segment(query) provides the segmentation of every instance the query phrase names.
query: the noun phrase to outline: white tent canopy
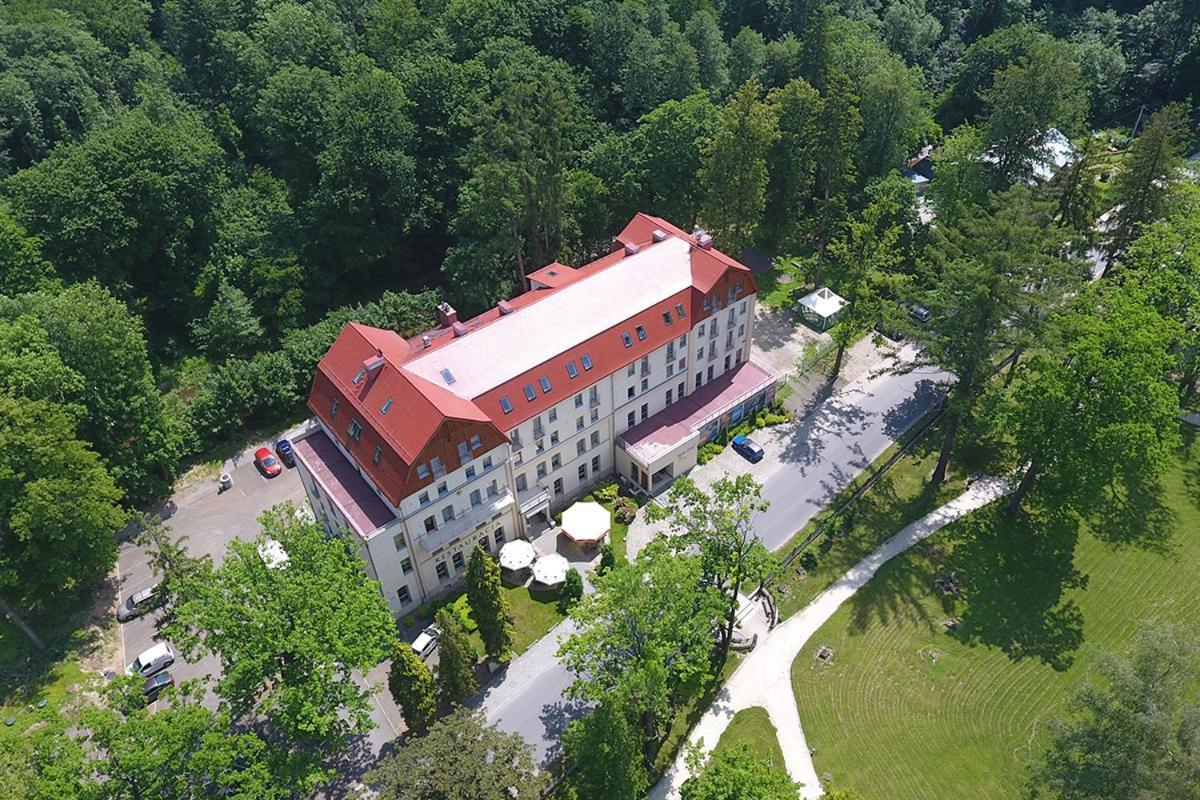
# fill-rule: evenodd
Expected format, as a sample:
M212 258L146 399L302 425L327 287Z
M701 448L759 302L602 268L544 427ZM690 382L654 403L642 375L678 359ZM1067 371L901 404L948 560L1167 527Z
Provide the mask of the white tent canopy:
M555 586L565 582L567 572L569 568L569 564L566 558L556 553L540 556L533 566L533 577L536 582L548 586Z
M801 312L805 320L823 329L832 324L838 314L846 304L845 300L827 287L822 287L800 299L799 304Z
M609 531L611 519L609 511L598 503L591 501L582 501L576 503L564 512L561 527L564 533L575 542L588 544L601 541Z
M533 545L527 540L513 540L504 544L500 550L499 561L502 568L512 571L517 571L525 569L533 565L537 555Z

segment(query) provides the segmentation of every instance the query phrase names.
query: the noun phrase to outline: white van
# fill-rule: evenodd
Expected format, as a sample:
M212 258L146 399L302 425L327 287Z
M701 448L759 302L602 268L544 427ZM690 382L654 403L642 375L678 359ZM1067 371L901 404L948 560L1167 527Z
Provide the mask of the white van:
M175 655L166 643L159 643L141 653L128 667L126 673L128 675L140 675L144 677L148 677L173 664L175 660Z

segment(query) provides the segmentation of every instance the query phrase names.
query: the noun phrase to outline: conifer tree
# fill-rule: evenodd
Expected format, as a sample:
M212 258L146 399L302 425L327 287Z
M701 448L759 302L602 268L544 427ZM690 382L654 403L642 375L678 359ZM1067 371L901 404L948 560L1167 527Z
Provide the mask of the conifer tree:
M513 637L513 620L510 606L502 590L499 565L478 545L473 551L469 559L466 578L467 594L472 612L472 617L478 626L488 656L496 660L504 660L511 652Z

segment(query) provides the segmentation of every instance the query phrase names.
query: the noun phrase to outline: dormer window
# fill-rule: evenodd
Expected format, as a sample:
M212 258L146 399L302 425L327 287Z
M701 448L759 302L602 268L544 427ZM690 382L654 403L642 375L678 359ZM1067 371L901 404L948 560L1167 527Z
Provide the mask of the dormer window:
M627 349L632 346L632 338L628 332L622 332L621 337L624 345Z
M331 403L331 418L336 418L339 409L340 403L340 398L334 398Z
M508 395L503 395L499 400L503 413L508 414L512 412L513 408L511 401Z
M646 338L646 331L643 325L637 325L635 330L639 341L644 341Z
M580 359L583 367L585 371L590 371L593 366L592 360L587 353L582 354Z
M578 377L578 369L573 361L568 361L566 365L566 371L570 379L574 379Z
M665 311L661 313L665 324L669 326L673 324L673 319L671 315L670 311Z
M551 392L551 384L549 380L548 376L543 376L539 378L539 385L544 395L545 394Z
M523 388L524 395L528 401L532 402L536 398L536 394L534 389L531 384L525 384Z
M356 442L360 442L363 430L361 424L356 420L352 420L348 428L348 435Z
M686 317L686 312L683 304L676 304L675 309L677 317L681 320Z

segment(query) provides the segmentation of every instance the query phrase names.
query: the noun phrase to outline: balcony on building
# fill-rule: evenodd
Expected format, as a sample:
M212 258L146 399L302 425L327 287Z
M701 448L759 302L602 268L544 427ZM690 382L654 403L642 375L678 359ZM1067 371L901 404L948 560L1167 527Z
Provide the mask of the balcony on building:
M448 521L440 521L436 530L424 533L417 537L417 543L429 554L472 532L478 527L493 519L514 503L514 499L507 487L502 487L495 496L484 496L480 504L471 507L460 515Z

